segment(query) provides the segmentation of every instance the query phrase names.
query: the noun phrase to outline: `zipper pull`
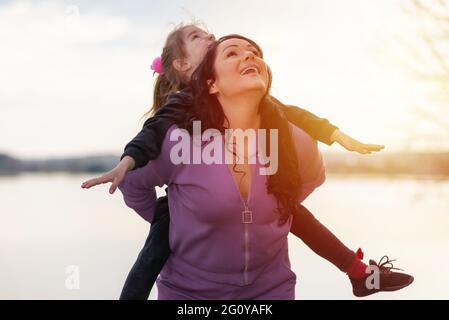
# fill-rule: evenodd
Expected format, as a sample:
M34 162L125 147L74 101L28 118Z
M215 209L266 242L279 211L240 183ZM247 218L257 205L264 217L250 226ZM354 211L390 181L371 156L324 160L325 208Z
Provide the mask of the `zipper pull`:
M244 201L244 211L242 211L242 223L247 224L253 223L252 222L252 213L251 209L250 211L248 206Z

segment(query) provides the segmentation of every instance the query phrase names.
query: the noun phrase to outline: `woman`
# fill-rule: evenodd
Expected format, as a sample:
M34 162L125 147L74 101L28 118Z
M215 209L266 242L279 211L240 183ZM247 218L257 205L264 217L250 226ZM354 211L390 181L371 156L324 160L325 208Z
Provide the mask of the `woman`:
M153 116L146 121L140 133L126 146L119 165L108 173L83 183L82 187L87 188L103 183L111 182L110 191L112 194L116 187L123 179L126 172L134 168L143 166L158 157L164 137L171 125L184 119L187 113L192 107L190 79L193 72L204 57L209 47L215 42L215 38L197 26L191 24L178 26L167 37L161 60L155 59L152 68L159 73L155 87L152 111ZM365 296L376 292L397 290L408 284L408 279L404 279L400 274L390 272L390 268L380 268L380 288L366 288L365 279L369 275L363 262L363 254L360 249L355 253L344 245L334 234L318 221L306 207L300 205L299 210L293 218L291 232L302 240L310 249L348 275L352 285L353 293L357 296ZM167 196L158 198L149 234L145 243L127 278L119 299L147 299L157 277L170 254L168 239L169 215ZM307 132L312 138L330 145L336 141L348 150L363 153L380 150L383 146L363 144L344 134L328 121L318 117L304 109L284 105L272 97L269 98L280 108L290 122Z
M160 156L144 168L129 173L120 188L128 205L150 221L154 213L154 185L168 184L170 196L170 243L172 254L164 267L158 282L159 298L198 299L226 298L239 299L294 298L294 276L289 267L286 238L290 228L292 215L298 210L297 201L304 198L324 179L321 160L313 140L301 131L290 126L266 96L271 82L268 70L261 57L261 52L253 42L240 38L232 37L221 41L208 55L198 70L194 88L198 107L192 114L208 128L223 129L223 125L245 129L255 129L261 126L279 128L280 143L278 172L268 178L257 174L256 166L247 164L234 166L231 172L225 163L220 165L174 166L169 160L169 150L173 144L166 135ZM250 212L252 224L239 222L230 212ZM239 69L244 61L250 61L257 72ZM231 174L238 190L228 184L226 174ZM205 77L213 68L216 72L217 78ZM221 253L208 254L208 244ZM228 239L238 239L236 247L231 246ZM224 185L214 185L211 181L222 181ZM295 141L294 145L288 130L292 130ZM289 152L293 145L298 154ZM252 43L251 51L244 47ZM216 209L222 207L221 214L217 214ZM153 198L148 198L149 191L153 192ZM279 210L278 215L273 215L273 210ZM277 226L278 217L283 224ZM225 259L224 266L218 261ZM190 128L190 121L184 127ZM210 87L205 84L212 80ZM211 91L205 93L204 88Z

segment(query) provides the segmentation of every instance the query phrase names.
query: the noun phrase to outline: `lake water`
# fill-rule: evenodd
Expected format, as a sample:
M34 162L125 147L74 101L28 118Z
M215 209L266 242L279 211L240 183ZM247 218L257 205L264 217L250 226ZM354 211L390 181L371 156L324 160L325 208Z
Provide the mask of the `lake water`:
M105 185L89 190L80 189L80 183L91 176L55 174L51 175L23 175L15 177L0 177L0 299L117 299L127 274L147 236L149 225L123 203L121 192L109 195ZM351 248L363 247L366 257L378 260L385 254L398 259L395 265L414 275L416 280L411 286L398 292L376 294L368 299L449 299L449 180L348 176L328 176L327 182L312 194L304 203L315 216ZM289 244L292 267L298 277L296 299L353 299L349 280L338 269L316 255L294 236L290 235ZM149 299L155 299L157 295L155 287Z

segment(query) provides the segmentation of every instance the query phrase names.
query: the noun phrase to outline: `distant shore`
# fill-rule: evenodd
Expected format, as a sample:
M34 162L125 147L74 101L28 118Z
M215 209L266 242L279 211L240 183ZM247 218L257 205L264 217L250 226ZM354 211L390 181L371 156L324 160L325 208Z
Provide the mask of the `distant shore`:
M407 175L427 177L426 176L445 178L449 178L449 152L442 153L383 153L368 155L360 155L353 153L324 153L323 155L326 165L326 171L330 174L358 175L362 174L374 175L401 176ZM0 175L15 175L23 173L50 173L54 172L77 173L101 173L112 169L118 162L121 156L108 154L100 155L93 155L81 157L57 158L53 158L34 160L22 160L9 155L0 153Z

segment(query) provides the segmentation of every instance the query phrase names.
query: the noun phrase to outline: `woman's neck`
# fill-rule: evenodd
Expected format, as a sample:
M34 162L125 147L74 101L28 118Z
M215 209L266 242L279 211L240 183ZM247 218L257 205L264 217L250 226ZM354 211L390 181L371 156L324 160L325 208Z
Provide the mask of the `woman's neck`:
M244 130L249 129L258 129L260 125L261 118L259 114L259 109L260 99L253 99L255 98L247 95L230 98L219 98L219 101L223 109L223 110L228 122L224 124L231 129L240 129Z

